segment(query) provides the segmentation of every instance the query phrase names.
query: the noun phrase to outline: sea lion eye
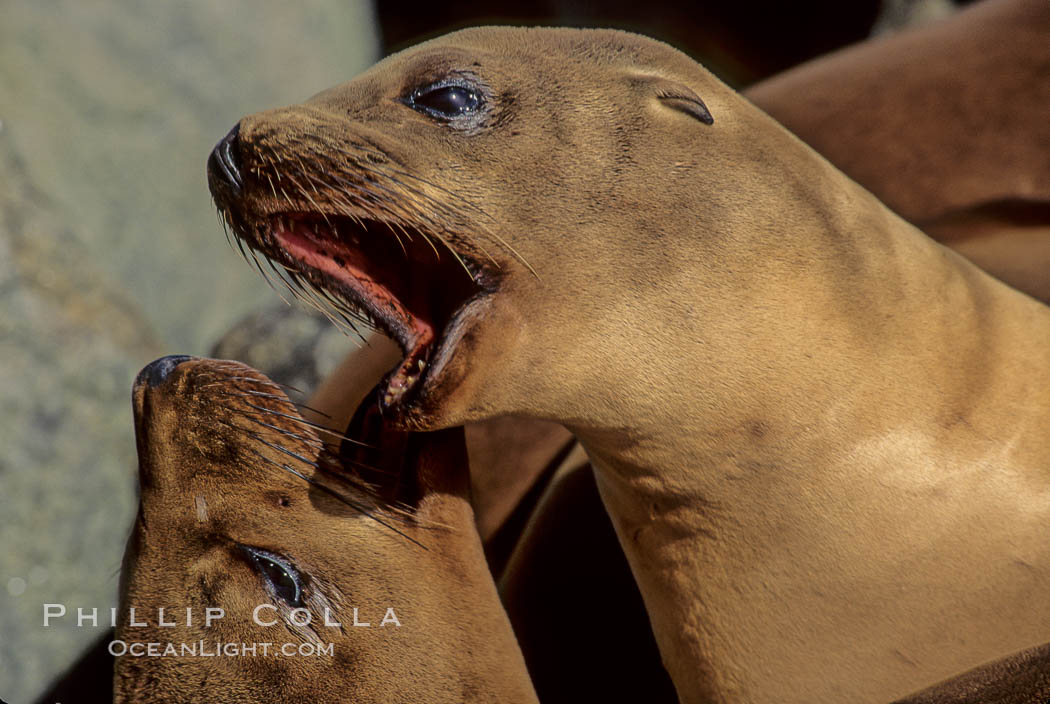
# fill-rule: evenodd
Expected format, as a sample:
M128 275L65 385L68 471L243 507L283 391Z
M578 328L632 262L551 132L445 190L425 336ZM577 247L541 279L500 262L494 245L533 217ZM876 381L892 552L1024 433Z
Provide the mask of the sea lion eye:
M484 102L480 92L470 87L458 84L436 84L414 91L406 102L416 110L440 119L452 119L475 113L480 109Z
M276 595L292 607L302 607L302 593L300 577L294 568L284 560L271 553L259 549L246 546L241 546L256 570L263 576Z

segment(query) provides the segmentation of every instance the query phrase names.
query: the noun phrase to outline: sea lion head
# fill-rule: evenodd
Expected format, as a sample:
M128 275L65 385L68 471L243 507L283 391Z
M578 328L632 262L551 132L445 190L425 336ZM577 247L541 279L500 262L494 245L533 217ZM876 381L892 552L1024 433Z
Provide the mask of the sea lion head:
M220 212L239 242L271 263L301 298L347 316L366 318L399 342L405 357L378 388L387 415L403 427L432 429L498 414L540 415L544 396L580 394L599 379L603 346L618 345L654 295L673 295L689 263L705 257L716 262L725 230L714 227L747 200L749 177L731 163L745 151L764 152L764 135L748 136L748 126L764 117L687 56L655 40L617 30L490 28L461 30L390 56L360 76L297 105L246 116L216 148L209 161L209 183Z
M532 701L531 686L487 569L466 496L465 453L460 430L407 438L399 475L381 484L363 481L354 467L322 440L332 435L305 421L281 389L258 372L239 363L169 356L146 367L136 381L133 395L140 466L140 508L127 549L121 580L120 620L114 644L116 702L254 702ZM401 480L413 486L395 506L390 489ZM387 442L378 431L367 442Z

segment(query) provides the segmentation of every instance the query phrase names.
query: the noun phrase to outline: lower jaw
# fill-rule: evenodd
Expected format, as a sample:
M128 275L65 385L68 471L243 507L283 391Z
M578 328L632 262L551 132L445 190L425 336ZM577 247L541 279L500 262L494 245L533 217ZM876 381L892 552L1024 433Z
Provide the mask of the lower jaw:
M438 338L427 352L428 357L425 370L416 383L402 394L394 394L393 403L385 403L390 387L391 375L407 363L403 358L394 371L385 375L372 397L378 400L386 418L402 429L409 430L431 430L446 426L448 398L459 386L466 368L462 364L452 365L456 353L475 326L477 320L483 317L488 309L491 298L487 295L480 295L466 302L441 331Z
M381 410L397 412L400 408L408 408L423 389L426 383L424 376L426 372L426 364L423 356L416 357L410 354L409 359L402 361L394 371L385 375L377 390Z

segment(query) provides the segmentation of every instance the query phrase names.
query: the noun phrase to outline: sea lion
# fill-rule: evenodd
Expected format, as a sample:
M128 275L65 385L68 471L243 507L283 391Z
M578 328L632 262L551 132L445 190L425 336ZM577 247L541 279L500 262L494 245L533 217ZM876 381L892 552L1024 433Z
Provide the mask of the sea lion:
M387 486L362 484L354 467L330 454L316 427L304 420L280 388L256 371L239 363L169 356L146 367L135 382L134 401L140 468L141 503L126 555L121 581L120 620L116 633L115 702L134 702L530 702L537 701L487 568L467 500L466 458L460 429L409 437L402 472L386 478ZM411 487L400 507L383 498L394 483ZM161 657L135 656L153 643ZM368 441L386 442L382 429ZM196 657L180 649L198 647Z
M683 701L887 701L997 657L1043 642L1050 633L1050 605L1041 606L1050 558L1042 533L1048 511L1038 499L1050 440L1034 430L1050 420L1041 395L1049 380L1042 348L1050 341L1050 311L922 235L780 126L682 54L653 40L615 31L488 28L454 33L390 57L353 81L296 106L246 117L215 150L209 172L216 201L239 241L293 271L296 284L329 296L347 313L361 309L401 344L405 357L376 389L386 416L403 428L441 428L502 414L560 421L580 439L595 467L597 482L642 592L665 664Z
M1050 301L1050 163L1034 145L1050 143L1050 83L1044 79L1050 60L1050 6L1037 0L985 0L947 19L892 35L884 35L819 58L744 89L742 93L901 215L1005 282L1045 302ZM466 432L481 536L490 537L568 438L540 421L506 418L493 425L470 424ZM310 404L349 419L357 402L342 398L341 391L355 384L359 355L352 355L344 367L327 380L325 395ZM480 449L510 445L522 451L484 454ZM397 362L392 352L383 371Z
M1045 302L1050 301L1050 162L1035 144L1050 144L1050 81L1046 80L1050 57L1050 4L1036 0L987 0L964 9L947 20L872 39L819 58L742 90L743 94L898 213L999 279ZM606 601L627 605L637 592L634 584L614 580L617 565L593 566L595 554L617 562L616 553L593 546L581 553L574 536L523 547L527 552L545 551L545 557L511 566L515 573L501 575L503 596L541 698L545 691L533 665L551 672L560 667L560 634L546 643L535 637L523 642L519 622L536 634L536 618L525 619L524 607L534 602L528 584L560 582L563 599L578 600L599 592ZM544 536L585 520L588 532L599 532L606 519L594 511L581 478L573 495L559 498L558 508L532 520L550 525L533 533ZM597 632L588 649L596 658L618 655L649 637L647 624L644 629L618 629L619 639ZM559 572L534 571L584 561L596 577L565 580ZM488 464L471 459L472 476L529 469ZM475 435L513 432L510 428L486 429L483 423L467 427ZM635 661L644 660L647 651L640 647ZM349 384L348 380L332 378L329 383Z

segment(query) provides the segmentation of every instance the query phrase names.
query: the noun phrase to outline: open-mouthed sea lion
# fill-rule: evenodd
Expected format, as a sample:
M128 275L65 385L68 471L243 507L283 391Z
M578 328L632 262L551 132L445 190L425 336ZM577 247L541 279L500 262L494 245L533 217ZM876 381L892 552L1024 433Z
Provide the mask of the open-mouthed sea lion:
M120 621L110 650L116 654L116 702L536 702L525 667L488 572L467 499L466 456L460 429L409 437L401 470L377 485L364 485L354 467L325 448L326 435L304 420L281 390L260 373L239 363L168 356L149 365L135 381L134 400L140 467L141 502L121 579ZM381 428L367 440L387 443ZM390 503L395 484L403 504Z
M329 296L342 311L362 310L401 343L405 357L377 388L386 416L406 428L438 428L511 413L559 421L581 439L646 603L665 663L683 701L887 701L994 658L1044 642L1050 630L1045 492L1047 367L1050 312L928 239L754 107L685 56L658 42L617 31L490 29L459 31L389 58L357 79L296 106L246 117L214 152L209 173L216 200L239 240L293 272L293 284Z
M897 212L1005 282L1045 302L1050 301L1050 162L1036 145L1050 143L1050 82L1045 79L1050 60L1050 5L1040 0L986 0L944 21L878 37L812 61L746 89L742 93ZM473 481L479 485L474 504L483 538L491 535L546 463L565 444L565 435L539 421L505 418L490 426L472 424L466 429ZM360 357L375 357L371 351L354 357L325 383L326 394L313 403L336 415L350 416L359 398L343 391L359 382L349 374L360 374ZM498 455L481 451L493 447L505 448ZM384 370L396 363L392 352Z

